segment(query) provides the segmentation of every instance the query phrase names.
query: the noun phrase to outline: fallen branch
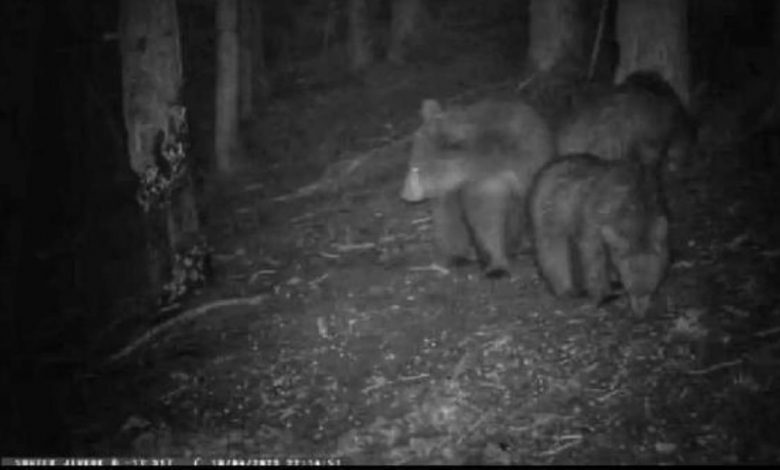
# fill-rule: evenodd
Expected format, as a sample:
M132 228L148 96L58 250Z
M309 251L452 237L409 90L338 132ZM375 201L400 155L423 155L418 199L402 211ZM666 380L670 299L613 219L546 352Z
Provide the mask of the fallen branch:
M754 333L754 336L759 337L765 337L780 333L780 327L774 327L772 328Z
M337 251L341 252L345 252L360 251L371 249L376 247L376 244L371 242L365 242L367 243L349 244L333 244Z
M132 342L124 348L111 356L106 360L105 364L111 364L127 356L146 343L163 332L170 329L176 325L196 318L216 309L233 306L241 305L252 306L259 305L266 297L266 295L259 295L254 297L225 299L202 305L184 312L154 327Z
M607 401L616 395L622 392L624 388L617 388L599 397L595 398L595 402L596 401L600 403L603 403Z
M329 277L329 273L324 273L324 274L317 278L309 282L310 287L315 287L317 286Z
M298 199L341 187L349 177L353 176L358 170L368 166L366 163L375 161L377 156L382 154L397 146L401 146L411 139L411 135L406 135L390 141L389 143L383 146L375 148L351 158L345 160L341 160L329 166L325 171L322 177L313 183L300 188L294 192L273 198L273 202L284 202ZM377 165L383 167L387 165Z
M550 457L556 455L568 449L576 446L582 444L583 440L582 436L572 436L570 442L560 445L548 450L540 453L539 456Z
M250 277L248 281L248 284L252 284L256 282L259 277L263 275L269 275L276 274L277 270L271 269L262 269L253 273Z
M470 426L456 441L456 445L461 445L466 438L471 435L490 418L491 420L494 413L486 413L481 415L477 421Z
M537 72L533 72L535 73L530 74L527 78L518 84L515 89L516 92L519 92L523 90L527 87L534 81L537 76Z
M265 188L265 184L263 183L253 183L245 186L244 185L243 191L248 192L250 192L263 189Z
M705 375L712 372L722 369L738 365L742 363L742 359L736 359L734 360L725 362L713 365L704 369L694 370L688 371L688 375Z
M437 264L433 263L426 266L418 266L409 268L410 271L433 271L438 272L444 275L450 275L450 270Z
M767 258L772 259L779 257L780 257L780 250L765 250L760 253L763 257Z
M278 202L283 202L301 198L311 195L323 189L329 181L324 181L321 179L316 182L298 189L295 192L277 197L272 199L273 201Z
M431 374L425 373L424 373L412 376L402 376L398 378L395 382L400 383L420 380L422 379L429 378Z

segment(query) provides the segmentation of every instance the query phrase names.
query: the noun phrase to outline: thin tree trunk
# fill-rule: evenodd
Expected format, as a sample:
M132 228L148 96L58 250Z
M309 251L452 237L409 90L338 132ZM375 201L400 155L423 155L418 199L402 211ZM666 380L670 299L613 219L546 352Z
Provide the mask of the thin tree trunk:
M216 99L215 106L216 113L215 124L215 150L217 169L222 173L231 173L236 167L238 155L238 130L239 68L239 49L237 29L238 15L238 0L219 0L216 5L217 53Z
M585 53L585 30L580 9L582 2L578 0L531 0L529 7L530 15L530 37L529 56L531 65L534 70L541 72L549 72L554 68L570 60L581 61Z
M268 91L264 57L264 49L262 33L262 3L258 0L240 0L240 22L239 26L240 42L240 115L242 119L248 119L255 113L256 107L266 100Z
M335 25L339 12L339 3L335 0L328 0L328 9L327 14L323 28L322 47L320 55L322 61L327 61L331 41L334 34Z
M367 11L366 0L349 0L348 6L349 12L349 28L350 56L351 68L353 72L360 72L369 66L372 61L370 33Z
M773 4L774 11L773 18L773 41L774 45L775 57L780 56L780 1L775 1ZM780 78L780 61L775 60L776 74L776 78Z
M253 14L256 4L254 0L239 0L240 16L239 34L240 40L240 62L239 66L240 84L240 98L239 102L240 110L240 116L242 120L250 118L254 112L253 101L254 96L253 77L254 70L252 56L252 31L254 27Z
M265 45L263 37L264 33L264 15L263 10L265 3L260 0L253 0L254 7L252 11L252 22L253 26L251 35L252 47L253 93L255 97L255 106L264 104L270 95L270 84L265 57Z
M409 46L419 39L420 30L420 24L422 13L422 5L420 0L395 0L392 4L392 20L390 45L388 53L388 59L391 63L400 64L404 63Z
M619 0L617 12L617 37L620 44L620 58L614 81L619 83L628 75L637 70L645 69L658 71L669 82L687 107L690 101L690 61L688 48L687 9L688 2L684 0Z

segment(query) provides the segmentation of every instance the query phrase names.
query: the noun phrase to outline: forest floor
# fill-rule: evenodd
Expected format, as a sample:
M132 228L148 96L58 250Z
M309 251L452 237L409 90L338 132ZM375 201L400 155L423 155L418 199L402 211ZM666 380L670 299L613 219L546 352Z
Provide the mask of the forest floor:
M253 130L263 144L249 142L265 165L264 171L244 171L210 193L208 226L216 279L181 307L185 310L223 299L243 299L167 331L82 387L88 411L70 421L76 454L160 457L335 459L343 463L624 464L780 463L780 406L780 292L777 288L780 230L775 201L780 162L750 170L768 151L757 138L740 141L726 105L714 105L703 123L698 160L671 179L666 189L671 203L673 266L658 299L664 307L641 321L631 318L622 302L600 309L585 301L563 301L553 298L539 278L531 256L516 258L510 279L489 281L474 266L448 271L435 266L429 205L406 205L398 198L408 151L402 140L419 124L418 111L422 98L475 100L513 89L487 57L467 63L379 70L363 85L314 91L273 103ZM383 174L333 193L275 200L316 179L325 162L352 157L381 149Z

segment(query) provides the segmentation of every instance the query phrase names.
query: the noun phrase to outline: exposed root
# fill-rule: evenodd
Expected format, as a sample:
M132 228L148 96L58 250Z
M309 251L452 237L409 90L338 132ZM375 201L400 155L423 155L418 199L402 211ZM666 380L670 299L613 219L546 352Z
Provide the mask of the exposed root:
M174 326L201 316L213 310L238 305L253 306L258 305L268 296L264 295L260 295L252 297L224 299L199 306L195 308L185 311L178 315L152 328L118 352L109 357L105 363L107 365L115 362L129 355L142 346L161 333L170 329Z
M687 371L689 375L705 375L715 371L738 365L742 363L742 358L734 360L716 364L712 366L703 369Z

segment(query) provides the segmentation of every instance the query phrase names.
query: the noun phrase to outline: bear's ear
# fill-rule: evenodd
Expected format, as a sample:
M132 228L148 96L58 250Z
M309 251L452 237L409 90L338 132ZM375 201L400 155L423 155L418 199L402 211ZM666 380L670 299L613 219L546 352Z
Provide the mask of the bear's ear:
M431 99L427 99L423 101L420 112L422 119L426 123L441 116L443 112L440 104L435 100Z

